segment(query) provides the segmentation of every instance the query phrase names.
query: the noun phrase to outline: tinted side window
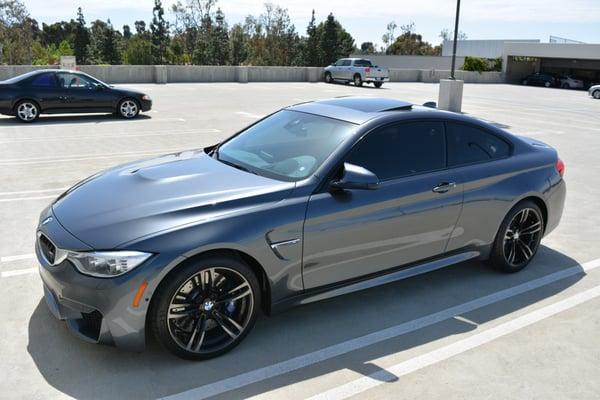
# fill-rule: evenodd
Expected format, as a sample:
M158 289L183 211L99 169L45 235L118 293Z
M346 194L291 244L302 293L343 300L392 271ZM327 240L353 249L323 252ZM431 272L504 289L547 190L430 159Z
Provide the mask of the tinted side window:
M343 60L342 65L343 66L350 66L351 64L351 60Z
M391 126L371 133L359 143L349 158L348 162L364 167L376 174L380 180L390 179L430 171L441 169L445 167L445 150L443 124L436 122L416 122Z
M59 86L66 89L89 89L95 86L92 80L82 75L70 73L62 73L58 75Z
M52 88L56 87L56 83L55 78L53 73L44 73L46 74L41 74L37 76L32 79L30 85L33 87L48 88Z
M451 123L446 123L448 147L448 165L453 166L462 165L477 162L487 161L508 156L510 152L510 146L505 141L490 133L478 128L466 125Z

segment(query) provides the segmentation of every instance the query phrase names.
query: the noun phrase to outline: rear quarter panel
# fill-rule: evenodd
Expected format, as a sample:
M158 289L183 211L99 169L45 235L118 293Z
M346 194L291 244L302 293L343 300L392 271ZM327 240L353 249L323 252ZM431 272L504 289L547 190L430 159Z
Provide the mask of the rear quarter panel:
M539 151L535 149L526 149L526 151L519 151L509 158L457 168L464 182L464 199L463 208L455 229L448 243L447 251L469 248L477 249L484 257L494 240L500 225L510 209L522 200L528 197L537 197L547 203L551 196L551 180L556 179L557 173L555 169L556 155L554 151Z

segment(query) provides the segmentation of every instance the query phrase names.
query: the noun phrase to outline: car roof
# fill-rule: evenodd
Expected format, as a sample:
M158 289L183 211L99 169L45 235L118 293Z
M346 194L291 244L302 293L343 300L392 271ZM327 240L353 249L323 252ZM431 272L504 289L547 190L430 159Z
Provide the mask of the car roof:
M426 107L416 106L411 103L395 99L385 98L369 97L347 96L302 103L285 108L289 110L303 112L314 114L358 124L363 124L368 121L378 117L400 112L413 114L420 113L439 113L447 116L449 113Z

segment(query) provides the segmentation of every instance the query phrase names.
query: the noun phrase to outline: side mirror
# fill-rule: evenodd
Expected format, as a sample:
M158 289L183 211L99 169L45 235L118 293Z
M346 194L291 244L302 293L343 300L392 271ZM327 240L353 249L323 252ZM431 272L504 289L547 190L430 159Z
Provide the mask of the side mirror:
M104 86L102 85L98 85L100 84L96 85L95 86L96 91L102 91L104 90Z
M378 177L372 172L362 167L348 163L344 163L344 171L341 179L330 183L330 187L334 189L345 190L353 189L362 190L372 190L377 189L379 182Z

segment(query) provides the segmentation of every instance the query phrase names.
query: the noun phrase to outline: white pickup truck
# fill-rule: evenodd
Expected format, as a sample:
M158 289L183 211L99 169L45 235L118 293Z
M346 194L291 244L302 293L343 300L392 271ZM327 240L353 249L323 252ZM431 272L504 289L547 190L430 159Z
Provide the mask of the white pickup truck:
M389 69L373 65L370 60L361 58L344 58L338 60L333 64L325 68L324 73L324 78L327 83L332 83L336 81L347 83L352 82L357 86L362 86L363 83L373 83L375 87L380 88L384 82L389 82Z

